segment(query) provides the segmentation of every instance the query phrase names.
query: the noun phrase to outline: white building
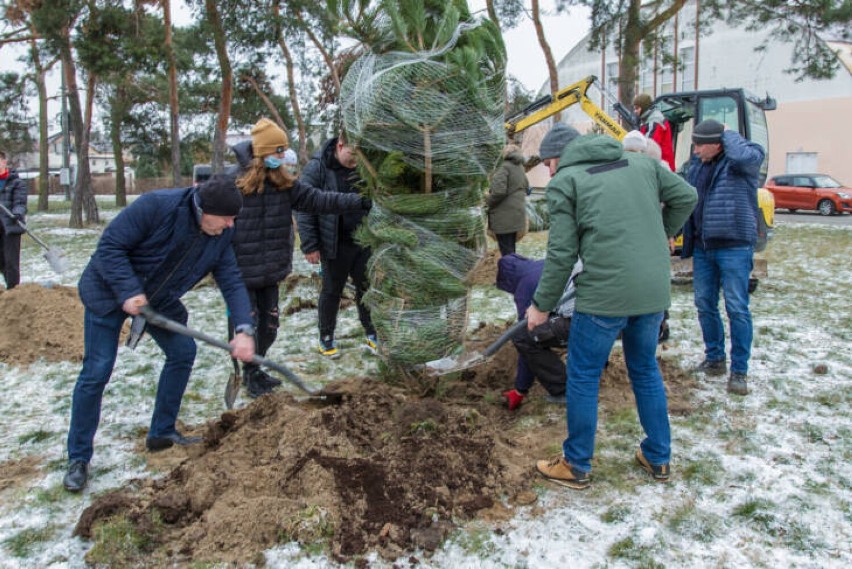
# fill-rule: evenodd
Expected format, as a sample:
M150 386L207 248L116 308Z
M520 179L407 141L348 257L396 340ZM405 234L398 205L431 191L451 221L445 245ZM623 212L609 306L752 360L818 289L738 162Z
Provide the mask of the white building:
M641 63L637 93L645 92L655 97L668 92L742 87L758 96L770 95L778 101L778 110L767 112L770 137L769 174L804 172L828 173L847 185L852 184L852 162L849 158L848 134L852 125L852 43L832 42L826 44L838 52L839 68L834 78L827 80L808 79L799 82L785 70L791 66L794 44L770 38L770 30L749 31L717 21L703 29L696 39L696 3L687 3L676 17L668 22L661 36L665 38L650 57ZM608 46L604 53L588 51L589 39L588 35L558 63L559 85L566 86L590 75L596 75L615 95L619 64L614 46ZM582 131L591 127L590 120L579 109L571 108L562 121L574 124ZM533 186L543 185L538 172ZM602 95L599 105L610 110ZM765 42L766 50L754 51ZM525 150L530 151L525 140Z

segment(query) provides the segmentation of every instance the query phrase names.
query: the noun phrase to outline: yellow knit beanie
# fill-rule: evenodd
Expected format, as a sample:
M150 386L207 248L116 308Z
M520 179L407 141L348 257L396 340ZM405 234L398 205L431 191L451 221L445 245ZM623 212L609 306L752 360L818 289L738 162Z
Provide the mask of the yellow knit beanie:
M254 156L263 157L276 153L284 152L289 146L287 135L281 128L272 121L266 118L261 118L251 130L252 144L252 148Z

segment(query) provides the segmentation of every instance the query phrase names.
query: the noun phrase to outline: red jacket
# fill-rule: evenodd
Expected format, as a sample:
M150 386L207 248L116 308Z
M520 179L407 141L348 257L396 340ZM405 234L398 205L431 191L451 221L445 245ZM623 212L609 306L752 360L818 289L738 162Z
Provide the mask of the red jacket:
M640 127L640 132L656 142L661 148L661 157L669 166L671 171L675 171L675 167L671 125L660 112L652 107L650 111L641 117L642 123Z

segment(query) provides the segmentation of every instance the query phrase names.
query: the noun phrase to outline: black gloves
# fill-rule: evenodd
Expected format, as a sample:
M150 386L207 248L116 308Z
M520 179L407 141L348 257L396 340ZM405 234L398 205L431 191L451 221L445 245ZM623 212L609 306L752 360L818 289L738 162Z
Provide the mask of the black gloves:
M362 197L361 200L361 208L366 211L370 211L373 205L373 203L371 199L367 197Z
M21 213L15 213L14 216L14 218L18 221L22 223L25 222L25 214Z

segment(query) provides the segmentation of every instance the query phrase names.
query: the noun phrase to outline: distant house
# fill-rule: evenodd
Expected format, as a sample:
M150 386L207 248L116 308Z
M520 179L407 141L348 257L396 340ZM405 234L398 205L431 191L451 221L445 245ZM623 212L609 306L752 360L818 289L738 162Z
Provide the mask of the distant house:
M768 94L778 101L778 109L767 113L770 138L769 175L808 172L828 173L845 184L852 184L852 162L848 158L848 117L852 116L852 43L835 41L824 43L837 53L839 68L833 79L798 81L785 70L791 66L794 44L770 38L770 29L750 31L717 20L702 29L696 25L696 2L692 0L660 31L658 45L642 52L651 54L640 64L637 93L645 92L654 97L669 92L742 87L760 97ZM611 44L602 51L589 51L590 36L586 36L558 64L559 85L566 86L590 75L595 75L616 95L619 72L619 56ZM571 108L561 119L585 131L592 127L590 121L580 110ZM538 170L530 179L535 187L546 185L548 175ZM601 96L599 104L614 116L605 97ZM525 155L533 154L537 148L531 148L524 142ZM766 50L754 51L765 42ZM542 94L549 89L545 83Z
M89 166L92 174L106 174L114 172L117 168L113 151L98 145L89 144ZM48 137L48 167L50 172L57 175L63 166L63 146L62 133L57 133ZM32 151L17 157L17 170L24 172L31 172L37 174L39 165L38 142L35 142ZM76 169L77 157L74 148L74 139L72 134L70 143L69 160L70 166L72 170ZM125 156L124 161L126 167L130 162L129 157Z

